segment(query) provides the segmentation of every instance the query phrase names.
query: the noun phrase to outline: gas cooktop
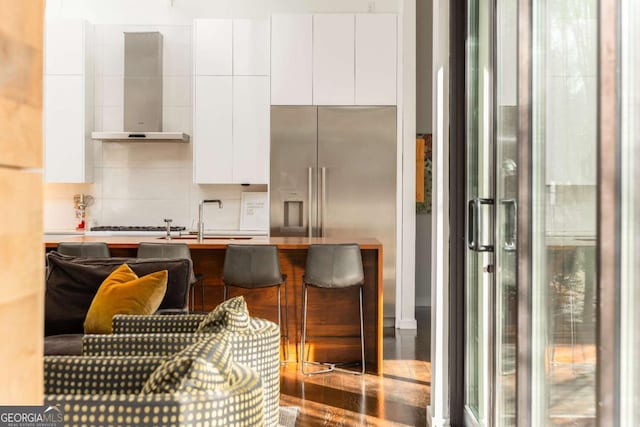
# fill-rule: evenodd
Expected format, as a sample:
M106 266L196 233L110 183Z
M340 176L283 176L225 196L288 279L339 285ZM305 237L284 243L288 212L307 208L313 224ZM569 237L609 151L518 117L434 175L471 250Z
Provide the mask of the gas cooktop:
M130 232L166 232L166 227L160 226L96 226L91 228L91 232L100 231L107 231ZM172 226L169 230L177 232L186 230L186 227L180 226Z

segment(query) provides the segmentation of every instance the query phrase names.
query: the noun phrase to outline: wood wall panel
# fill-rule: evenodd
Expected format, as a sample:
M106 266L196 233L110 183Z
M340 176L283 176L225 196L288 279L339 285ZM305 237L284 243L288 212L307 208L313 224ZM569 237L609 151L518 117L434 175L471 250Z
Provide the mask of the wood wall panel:
M0 191L3 207L0 212L0 303L7 303L24 298L43 291L42 229L42 174L4 168L0 168Z
M17 1L13 0L0 0L0 195L2 202L0 213L0 341L0 377L2 381L0 404L41 404L43 400L43 365L44 278L42 252L42 173L38 170L42 164L42 56L44 2L40 0Z
M43 372L42 368L43 338L44 331L43 327L42 310L35 309L43 305L43 296L33 293L25 297L12 301L0 303L0 336L4 342L0 349L0 378L2 378L2 386L0 390L0 404L5 405L27 405L42 404L43 398Z
M39 0L18 1L12 0L0 0L0 65L0 128L0 165L38 168L42 167L42 72L43 56L42 52L43 34L43 2Z

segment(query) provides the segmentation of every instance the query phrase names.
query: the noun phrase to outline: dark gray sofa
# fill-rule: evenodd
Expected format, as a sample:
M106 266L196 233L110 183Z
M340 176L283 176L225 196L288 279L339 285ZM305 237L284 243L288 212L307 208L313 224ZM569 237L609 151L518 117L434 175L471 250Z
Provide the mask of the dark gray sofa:
M168 273L167 291L159 309L160 313L173 313L187 311L192 268L191 259L168 259L108 258L80 258L63 255L54 251L47 254L46 288L45 295L45 355L79 355L82 351L83 324L88 310L99 287L109 274L119 266L126 262L138 276L166 269Z

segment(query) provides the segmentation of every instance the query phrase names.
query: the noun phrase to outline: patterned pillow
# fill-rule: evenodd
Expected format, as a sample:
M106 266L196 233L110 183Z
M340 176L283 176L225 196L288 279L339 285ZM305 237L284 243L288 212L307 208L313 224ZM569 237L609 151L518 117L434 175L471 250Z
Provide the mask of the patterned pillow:
M250 322L250 318L246 303L242 296L238 296L225 301L219 305L205 317L196 330L197 333L217 333L223 330L234 332L238 332L247 330Z
M161 364L148 378L142 390L142 394L189 392L201 390L219 390L227 384L231 371L232 357L230 347L224 335L219 334L207 337L186 348Z

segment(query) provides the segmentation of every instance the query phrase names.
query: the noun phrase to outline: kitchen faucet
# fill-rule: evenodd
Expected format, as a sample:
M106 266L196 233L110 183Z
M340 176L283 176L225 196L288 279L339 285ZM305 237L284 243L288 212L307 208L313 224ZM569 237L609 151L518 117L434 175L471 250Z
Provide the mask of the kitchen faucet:
M198 228L198 242L202 242L204 237L204 230L203 209L205 204L210 204L217 203L220 210L222 207L222 201L218 199L206 199L200 201L199 205Z
M164 219L164 221L166 224L166 240L170 240L172 239L171 234L171 227L172 219Z

